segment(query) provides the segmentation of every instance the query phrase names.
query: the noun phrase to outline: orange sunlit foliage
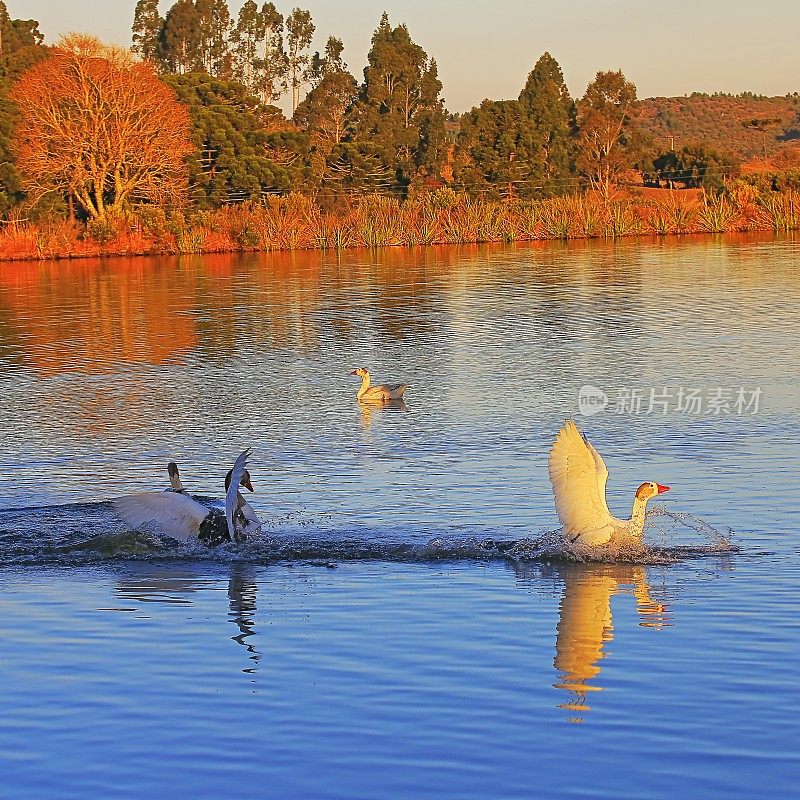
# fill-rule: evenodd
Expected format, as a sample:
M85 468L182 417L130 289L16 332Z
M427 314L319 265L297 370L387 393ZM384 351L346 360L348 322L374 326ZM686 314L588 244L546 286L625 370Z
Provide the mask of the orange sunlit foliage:
M25 72L10 94L21 110L14 138L16 159L27 193L35 200L51 192L73 198L91 219L105 219L109 213L121 210L133 201L176 203L183 199L187 184L186 155L194 150L189 139L190 121L187 109L177 102L171 90L160 81L149 65L127 61L98 43L95 50L84 39L77 44L73 39L66 38L50 57Z
M595 191L531 202L506 203L476 200L444 190L402 201L377 195L364 197L335 213L323 212L312 199L298 194L270 198L266 203L227 206L197 217L156 228L132 216L114 226L113 236L100 241L75 221L60 220L40 223L12 220L0 227L0 260L168 253L192 254L249 251L283 251L320 250L337 253L345 249L499 242L528 242L553 239L615 239L638 235L661 236L700 233L788 232L800 229L800 192L794 189L762 190L740 181L730 183L720 196L700 190L673 190L644 187L614 191L612 198Z

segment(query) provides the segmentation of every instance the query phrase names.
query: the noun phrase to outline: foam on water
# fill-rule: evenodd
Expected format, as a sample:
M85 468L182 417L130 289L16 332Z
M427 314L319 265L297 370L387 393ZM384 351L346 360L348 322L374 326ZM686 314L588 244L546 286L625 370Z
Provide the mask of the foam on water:
M502 531L466 526L440 532L418 527L397 528L335 527L333 515L295 512L284 515L264 516L261 534L244 543L227 543L211 550L199 542L179 543L153 529L130 530L114 513L112 502L5 510L0 535L0 565L29 563L75 565L130 559L246 561L256 563L317 560L326 562L372 560L407 562L431 562L440 560L509 561L563 561L646 564L665 564L684 559L737 551L730 538L695 516L654 508L648 514L648 542L641 548L600 547L588 548L565 543L558 529L531 536L519 529Z

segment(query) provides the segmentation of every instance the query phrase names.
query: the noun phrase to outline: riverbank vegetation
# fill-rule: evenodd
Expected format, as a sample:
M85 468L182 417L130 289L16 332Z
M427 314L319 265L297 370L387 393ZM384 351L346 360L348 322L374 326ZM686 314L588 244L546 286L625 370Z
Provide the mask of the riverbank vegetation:
M793 230L798 222L800 98L737 97L722 103L738 109L736 149L726 150L689 137L686 108L700 106L703 130L718 97L697 96L653 114L653 100L637 101L636 87L620 70L599 72L580 99L571 98L558 63L548 52L539 56L515 100L487 100L462 116L446 112L436 61L414 40L405 25L393 26L385 13L374 32L361 83L348 69L341 40L331 35L320 52L310 52L315 26L309 13L298 8L284 15L271 3L246 2L234 19L224 0L177 0L162 18L156 0L138 0L133 23L131 51L74 33L47 47L35 20L12 20L0 2L0 258L72 257L99 254L356 247L755 230ZM763 159L758 171L741 162L755 141ZM291 119L274 103L286 95L291 103ZM759 102L765 114L746 116Z
M662 236L681 234L762 231L787 232L800 228L800 191L793 189L763 192L745 183L716 196L701 192L673 192L669 197L655 199L639 196L608 200L593 192L541 200L508 202L474 199L445 188L400 199L378 195L347 199L345 208L324 212L312 198L299 194L271 197L262 202L235 204L186 216L178 211L168 214L158 207L143 207L124 216L86 225L73 220L53 218L36 223L11 220L0 230L0 253L7 259L97 256L103 254L137 254L352 248L488 242L522 242L552 239L611 238L640 235Z

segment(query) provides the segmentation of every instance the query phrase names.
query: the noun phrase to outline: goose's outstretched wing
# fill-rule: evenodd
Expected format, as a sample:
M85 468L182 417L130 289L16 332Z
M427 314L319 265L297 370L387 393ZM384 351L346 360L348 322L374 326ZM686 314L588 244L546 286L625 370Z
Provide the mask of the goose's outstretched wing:
M599 530L617 522L608 509L605 494L608 471L599 453L584 436L572 420L567 421L556 437L550 453L548 465L558 516L567 533L576 536L582 533Z
M154 528L159 532L176 539L185 542L197 537L201 524L210 511L187 495L166 491L168 492L147 492L122 497L112 502L118 515L133 528L144 526Z
M226 520L231 541L236 541L234 522L234 516L236 512L238 504L238 496L242 478L251 452L249 448L240 454L234 463L231 473L231 480L226 495L225 504Z

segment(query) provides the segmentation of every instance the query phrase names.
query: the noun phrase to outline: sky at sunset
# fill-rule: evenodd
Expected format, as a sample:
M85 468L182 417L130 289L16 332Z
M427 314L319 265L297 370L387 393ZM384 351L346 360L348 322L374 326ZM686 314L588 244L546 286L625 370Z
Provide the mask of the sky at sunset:
M310 10L317 27L314 49L321 49L328 35L336 35L345 43L345 59L354 75L361 78L370 39L384 9L389 13L392 24L407 23L413 39L438 61L446 106L453 111L465 111L487 97L494 99L516 97L535 60L547 49L560 63L572 95L580 96L598 69L620 69L637 85L639 97L681 95L694 91L753 92L777 96L800 90L800 49L796 40L800 24L800 0L762 0L756 3L733 0L672 0L671 4L632 0L496 0L487 3L468 0L314 0L288 3L277 1L275 6L286 15L295 4ZM128 45L135 0L4 0L12 17L37 18L48 43L67 31L90 32L107 41ZM244 0L233 0L228 4L235 16ZM170 1L161 2L162 14L171 6Z

